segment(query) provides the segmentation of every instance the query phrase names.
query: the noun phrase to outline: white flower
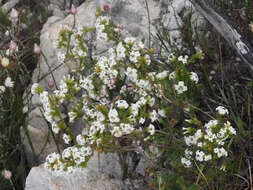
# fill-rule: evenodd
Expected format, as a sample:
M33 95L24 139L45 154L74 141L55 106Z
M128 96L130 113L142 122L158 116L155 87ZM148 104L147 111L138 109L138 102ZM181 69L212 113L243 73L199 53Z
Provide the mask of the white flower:
M9 30L6 30L5 35L6 36L8 37L10 33Z
M169 80L171 80L175 78L175 72L173 72L169 74Z
M40 54L41 50L39 46L35 43L33 48L33 52L36 54Z
M143 124L145 122L145 118L141 117L139 121L140 124Z
M123 135L122 132L118 126L114 126L113 131L112 129L112 134L116 137L121 137Z
M201 142L197 143L198 148L199 147L202 147L204 145L202 144L204 143Z
M69 144L71 140L71 137L68 135L64 133L62 139L63 137L63 139L65 143L65 144Z
M131 69L133 68L128 67L126 73L127 76L129 80L131 80L135 82L136 80L137 82L137 70L135 69Z
M69 148L64 149L62 153L62 157L65 159L70 157L72 152L72 147L67 147Z
M38 93L38 88L40 88L40 87L38 83L34 83L31 88L31 92L33 95Z
M97 121L102 122L106 119L105 118L104 114L100 112L96 112Z
M3 170L1 174L2 174L5 179L10 180L12 176L12 175L11 171L4 169L6 170Z
M118 108L125 109L127 109L129 105L128 104L125 100L118 100L114 103L116 104Z
M205 156L204 160L207 161L211 160L212 159L212 155L208 154L210 155L205 155Z
M185 136L184 139L187 146L196 145L197 144L197 140L199 140L194 136Z
M11 41L9 45L10 52L17 52L18 50L18 45L13 41Z
M7 49L5 54L7 55L5 56L9 56L11 53L9 49Z
M226 165L222 165L220 168L221 171L226 171Z
M196 83L194 84L197 84L199 80L198 76L195 72L191 72L190 79Z
M197 150L196 153L196 157L195 157L197 161L201 161L200 162L204 161L205 153L203 151Z
M147 53L144 57L146 61L147 65L150 65L151 61L150 57Z
M186 87L188 86L185 86L183 81L179 81L179 83L175 85L175 89L179 95L180 94L182 94L185 90L186 92L188 88Z
M129 124L121 123L120 126L125 134L129 134L133 132L135 130L133 126Z
M125 57L125 52L126 50L121 41L117 46L116 50L117 54L117 58L119 58L119 60Z
M236 135L236 131L231 125L229 121L227 121L224 125L225 127L231 134Z
M170 53L168 57L168 61L170 61L174 59L175 57L174 52L172 53Z
M112 109L109 111L108 118L109 116L109 121L112 122L119 122L120 120L118 117L118 113L116 109Z
M149 105L152 106L155 104L155 98L153 97L149 99Z
M16 23L18 20L18 16L19 14L17 10L13 8L12 9L10 13L10 18L13 23Z
M218 106L216 109L216 110L220 115L224 115L227 114L228 115L229 114L228 110L224 107L222 106Z
M143 97L141 97L138 101L138 103L142 106L146 104L147 100Z
M192 164L190 160L184 157L182 157L181 159L181 163L185 166L184 167L188 168L191 167Z
M165 118L166 116L165 111L161 109L158 109L158 113L160 116Z
M151 113L150 120L151 118L151 122L155 122L153 121L157 120L157 113L154 109Z
M130 44L128 43L132 43L137 40L133 37L127 37L124 39L125 43Z
M217 126L218 122L217 120L210 120L209 122L205 124L205 127L206 129L210 129Z
M218 158L223 157L221 156L227 157L228 155L227 151L222 147L223 148L214 148L214 153L216 153L218 157Z
M50 163L50 164L55 162L56 161L60 158L60 155L59 154L54 152L54 153L49 154L46 158L46 162Z
M24 114L28 112L28 106L27 105L23 107L22 111Z
M0 93L6 92L5 91L5 86L1 86L0 84Z
M165 78L166 76L167 78L168 72L169 71L164 71L162 72L157 74L156 77L156 78L161 80Z
M138 115L139 111L139 105L137 103L135 104L132 103L131 106L131 112L134 117L136 117Z
M55 122L52 122L52 131L56 134L58 134L60 130L60 129Z
M187 149L185 149L185 154L186 158L190 159L193 153L191 150Z
M75 122L74 121L77 117L78 116L76 112L70 111L68 114L69 118L69 122L71 123Z
M135 63L139 62L138 61L138 57L140 56L140 52L138 51L131 51L130 54L130 58L129 56L130 61L134 62Z
M155 131L155 129L154 125L150 124L148 127L148 132L151 134L149 135L154 135Z
M7 77L4 83L6 87L8 87L12 88L14 86L14 82L12 81L10 77Z
M183 56L178 57L178 61L180 61L184 64L186 64L188 59L188 56L186 54L183 58Z

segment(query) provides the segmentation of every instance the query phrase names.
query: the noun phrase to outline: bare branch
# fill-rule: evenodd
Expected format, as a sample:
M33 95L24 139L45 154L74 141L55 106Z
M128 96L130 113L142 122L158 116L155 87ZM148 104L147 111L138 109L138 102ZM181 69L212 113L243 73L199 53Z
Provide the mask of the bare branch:
M223 37L227 42L229 45L249 68L251 72L252 75L253 73L253 50L251 46L247 43L234 27L229 24L229 20L222 16L215 10L213 5L212 4L209 0L190 0L195 7L213 26Z

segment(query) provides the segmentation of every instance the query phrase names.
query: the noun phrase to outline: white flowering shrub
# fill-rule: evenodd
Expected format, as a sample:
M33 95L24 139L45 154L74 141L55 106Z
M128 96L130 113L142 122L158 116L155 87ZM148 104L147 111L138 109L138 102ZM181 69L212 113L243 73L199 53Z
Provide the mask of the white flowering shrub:
M171 166L195 167L194 163L206 163L229 156L227 141L237 133L227 119L228 109L221 107L217 107L217 117L202 125L196 114L197 99L200 93L201 85L197 74L189 69L189 65L193 64L203 56L201 52L191 55L181 55L177 52L171 52L166 60L158 61L151 49L146 48L144 40L129 36L124 38L121 34L123 28L114 24L108 16L101 16L98 10L95 28L85 28L76 27L72 29L64 29L60 32L58 47L62 50L58 57L60 62L75 62L79 67L60 81L59 87L52 94L40 88L37 83L32 86L32 94L38 94L43 105L45 118L49 122L54 133L60 135L67 145L74 143L74 146L70 146L63 151L61 155L57 153L49 154L46 160L45 167L58 173L70 172L76 169L84 167L94 151L135 151L145 158L156 171L160 166L159 162L171 156L172 163L178 163ZM112 45L104 55L90 56L89 45L85 37L90 34L95 34L98 43L110 42ZM70 102L72 106L68 113L68 122L73 123L77 120L82 120L85 124L81 134L74 136L61 111L61 106ZM158 153L150 150L150 146L157 147Z
M185 155L181 159L182 164L186 167L192 167L192 160L195 160L201 162L209 161L215 159L228 156L227 147L224 148L226 140L232 136L237 134L236 133L235 129L231 126L230 122L221 117L227 113L228 115L228 110L225 108L220 106L216 109L220 116L218 120L211 120L207 123L206 123L202 129L198 129L191 127L183 128L185 136L184 139L186 144L190 149L185 149ZM195 122L192 120L187 120L188 124L192 124Z

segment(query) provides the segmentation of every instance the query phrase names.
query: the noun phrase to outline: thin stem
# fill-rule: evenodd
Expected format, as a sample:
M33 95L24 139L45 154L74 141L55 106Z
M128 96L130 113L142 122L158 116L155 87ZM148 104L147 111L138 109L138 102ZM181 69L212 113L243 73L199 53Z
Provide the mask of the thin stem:
M209 184L205 176L195 161L194 162L199 172L205 181L208 186L208 188L210 188ZM197 185L197 182L196 183Z
M15 190L15 189L12 179L9 180L13 190Z
M58 90L58 86L57 85L56 80L53 74L53 71L52 71L47 59L43 52L41 52L41 54L44 59L46 64L47 64L49 70L49 74L50 73L55 84L56 89Z
M146 7L148 16L148 24L149 38L149 44L148 45L150 49L151 46L151 35L150 22L151 24L150 17L149 9L148 5L147 0L145 0Z

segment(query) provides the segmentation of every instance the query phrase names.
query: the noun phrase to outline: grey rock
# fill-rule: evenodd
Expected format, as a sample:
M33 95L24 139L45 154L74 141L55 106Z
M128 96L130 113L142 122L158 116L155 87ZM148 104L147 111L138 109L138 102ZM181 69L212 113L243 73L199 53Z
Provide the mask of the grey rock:
M39 165L41 166L32 168L27 178L25 190L81 190L124 190L124 184L119 180L110 178L106 175L86 168L81 171L76 171L73 173L66 175L56 176L50 172L44 169L43 165Z
M15 8L15 5L19 3L20 0L11 0L9 1L2 6L1 8L4 13L8 13L14 6Z
M182 42L181 29L184 23L183 20L188 14L192 14L191 19L191 23L193 27L194 31L194 35L195 35L197 31L196 30L200 28L205 22L204 18L197 12L196 13L194 6L189 2L191 1L179 0L163 0L162 2L166 7L167 5L167 11L166 9L165 14L162 15L162 21L163 25L169 32L170 39L172 43L181 44Z
M66 175L60 175L58 176L45 169L44 168L43 164L39 166L32 168L26 180L25 190L83 190L144 190L148 189L147 185L140 179L128 180L130 179L123 180L112 178L108 175L102 172L99 172L89 168L86 168L79 171L76 171L70 174Z

